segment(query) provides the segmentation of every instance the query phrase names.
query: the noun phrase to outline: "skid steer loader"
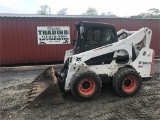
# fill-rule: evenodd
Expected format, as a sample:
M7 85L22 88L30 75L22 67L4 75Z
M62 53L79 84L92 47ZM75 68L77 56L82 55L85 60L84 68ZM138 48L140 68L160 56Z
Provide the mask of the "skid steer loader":
M117 32L115 26L111 24L92 22L83 21L75 24L76 29L75 33L74 48L70 50L66 51L64 59L64 65L59 73L55 71L53 67L50 67L41 74L31 83L30 88L31 88L28 94L28 98L27 107L42 106L48 104L54 104L65 103L61 92L66 92L70 90L74 97L78 100L82 101L86 101L91 100L96 98L100 92L102 87L102 82L112 82L113 87L116 93L122 97L132 96L138 92L141 86L143 79L148 79L152 77L153 70L154 64L154 51L149 48L151 40L152 32L149 28L142 28L137 31L128 31L124 29Z

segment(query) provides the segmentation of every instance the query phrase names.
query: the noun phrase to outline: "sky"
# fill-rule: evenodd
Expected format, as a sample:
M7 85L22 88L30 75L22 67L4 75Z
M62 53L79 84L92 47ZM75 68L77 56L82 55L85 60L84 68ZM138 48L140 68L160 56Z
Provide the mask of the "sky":
M67 8L67 14L70 15L80 15L86 12L88 8L93 7L91 8L96 8L96 9L98 12L98 14L104 13L111 12L120 17L125 17L139 14L140 13L146 12L149 9L154 8L158 8L160 11L160 0L0 0L0 13L8 13L27 14L36 14L39 9L40 11L40 6L46 4L51 8L51 13L54 14L55 14L60 10L64 8Z

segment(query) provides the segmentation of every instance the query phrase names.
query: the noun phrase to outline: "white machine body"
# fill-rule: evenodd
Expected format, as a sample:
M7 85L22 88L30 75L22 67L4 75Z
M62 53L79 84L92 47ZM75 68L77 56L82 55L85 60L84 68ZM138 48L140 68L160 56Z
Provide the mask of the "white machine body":
M123 40L123 36L119 37L117 42L94 49L84 52L74 55L73 54L73 49L66 51L64 62L69 58L69 66L65 84L65 89L67 92L70 88L70 84L72 76L79 70L82 66L93 71L99 75L100 74L106 74L110 77L113 77L116 72L117 72L119 68L126 66L132 67L134 69L139 73L142 78L152 77L153 67L154 62L153 60L154 56L154 52L152 48L151 50L149 47L151 41L152 31L148 28L141 28L140 30L136 31L128 31L123 29L117 32L117 35L122 34L120 33L125 32L129 35L124 39ZM114 58L110 64L104 64L103 61L101 65L88 65L84 62L86 61L97 56L104 55L102 54L112 53L110 52L114 52L113 58L119 56L129 55L129 59L127 63L117 63L115 59ZM133 61L133 47L135 51L135 57L136 57Z

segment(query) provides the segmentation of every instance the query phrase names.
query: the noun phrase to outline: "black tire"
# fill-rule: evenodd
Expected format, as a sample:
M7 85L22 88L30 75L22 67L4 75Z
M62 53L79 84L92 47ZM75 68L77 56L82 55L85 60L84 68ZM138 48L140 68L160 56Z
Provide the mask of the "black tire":
M141 87L142 83L142 79L140 75L133 69L129 68L121 68L121 69L116 72L118 73L115 73L112 83L114 89L116 93L122 97L127 97L135 95L139 90Z
M101 80L98 75L94 72L89 70L83 69L81 70L80 70L76 73L73 75L71 82L72 80L71 85L71 91L73 95L77 100L82 101L87 101L95 99L99 94L101 90L102 84Z

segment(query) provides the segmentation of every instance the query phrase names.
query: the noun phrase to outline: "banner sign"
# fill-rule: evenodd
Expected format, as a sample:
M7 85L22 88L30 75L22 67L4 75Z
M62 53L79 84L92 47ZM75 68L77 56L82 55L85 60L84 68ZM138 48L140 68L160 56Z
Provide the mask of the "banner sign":
M70 44L70 30L69 26L37 26L38 43L39 44Z

